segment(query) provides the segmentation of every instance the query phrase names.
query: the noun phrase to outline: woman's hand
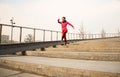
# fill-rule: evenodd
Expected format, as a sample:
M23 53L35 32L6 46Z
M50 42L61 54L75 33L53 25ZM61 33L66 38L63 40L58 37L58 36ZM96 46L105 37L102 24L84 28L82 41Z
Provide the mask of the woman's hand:
M74 27L73 25L73 29L76 29Z
M60 19L58 19L58 23L60 23L61 25Z

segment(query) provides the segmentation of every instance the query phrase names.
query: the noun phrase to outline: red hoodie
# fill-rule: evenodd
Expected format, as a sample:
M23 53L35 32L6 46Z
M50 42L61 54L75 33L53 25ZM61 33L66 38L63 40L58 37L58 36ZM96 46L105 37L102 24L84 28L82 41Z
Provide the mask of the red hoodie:
M67 25L69 25L74 28L74 26L70 23L66 21L65 23L59 21L59 20L58 18L58 23L61 24L62 30L62 31L66 30L67 32Z

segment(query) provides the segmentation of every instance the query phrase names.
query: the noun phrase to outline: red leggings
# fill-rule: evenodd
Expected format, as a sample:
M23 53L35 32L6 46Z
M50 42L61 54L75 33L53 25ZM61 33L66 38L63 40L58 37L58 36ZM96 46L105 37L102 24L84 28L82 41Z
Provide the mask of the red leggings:
M67 30L63 30L62 33L62 41L64 39L65 42L67 42L66 36Z

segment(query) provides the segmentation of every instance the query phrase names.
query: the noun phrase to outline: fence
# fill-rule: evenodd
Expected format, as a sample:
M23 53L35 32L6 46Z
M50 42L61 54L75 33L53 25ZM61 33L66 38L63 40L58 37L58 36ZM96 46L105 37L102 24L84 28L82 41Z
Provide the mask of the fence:
M6 44L11 43L9 44L16 43L20 43L27 42L24 40L27 40L29 42L33 42L44 41L42 42L47 41L52 41L61 40L61 31L57 31L49 30L34 28L26 27L16 26L14 25L0 24L0 43L8 43ZM103 38L112 37L116 37L120 36L120 33L114 33L98 34L88 34L72 33L67 33L67 38L68 40L79 39L88 39Z

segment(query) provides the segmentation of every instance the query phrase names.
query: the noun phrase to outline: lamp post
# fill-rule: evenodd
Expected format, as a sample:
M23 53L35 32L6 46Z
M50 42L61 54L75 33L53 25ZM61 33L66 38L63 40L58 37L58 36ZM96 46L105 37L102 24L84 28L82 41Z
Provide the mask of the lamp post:
M11 42L12 44L13 34L13 27L15 26L12 26L16 23L12 20L14 20L13 16L11 20L10 19L11 26L12 24L11 31Z

